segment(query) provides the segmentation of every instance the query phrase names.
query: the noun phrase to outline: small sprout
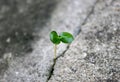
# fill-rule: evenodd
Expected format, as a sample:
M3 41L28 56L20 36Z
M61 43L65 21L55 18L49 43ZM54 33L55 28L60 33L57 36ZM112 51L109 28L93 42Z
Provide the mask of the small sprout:
M56 31L52 31L50 34L50 39L51 41L54 45L54 57L55 55L54 59L56 59L56 57L57 45L61 43L59 42L67 43L71 43L74 39L73 35L67 32L63 32L59 34L61 35L58 35Z
M58 34L54 31L53 30L50 34L50 40L54 43L52 44L56 44L56 45L60 43L60 40Z
M71 34L67 32L62 32L59 37L60 37L60 41L62 41L64 43L71 43L74 39L72 35L73 34Z

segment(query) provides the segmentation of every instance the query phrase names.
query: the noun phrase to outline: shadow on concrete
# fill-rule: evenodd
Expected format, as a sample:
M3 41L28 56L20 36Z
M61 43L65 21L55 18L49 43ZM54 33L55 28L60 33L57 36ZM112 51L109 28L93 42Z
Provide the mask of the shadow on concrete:
M49 21L51 13L54 9L57 3L57 0L0 0L0 58L2 57L4 53L8 53L10 52L14 55L19 56L25 53L30 52L32 51L32 47L30 46L30 42L34 40L34 39L37 35L37 32L40 31L47 21Z

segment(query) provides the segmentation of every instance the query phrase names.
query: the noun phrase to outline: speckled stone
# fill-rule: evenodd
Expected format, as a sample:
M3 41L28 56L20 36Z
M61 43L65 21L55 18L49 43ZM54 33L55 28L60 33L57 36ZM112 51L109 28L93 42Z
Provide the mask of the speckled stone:
M85 20L90 12L96 1L97 0L58 0L57 4L56 2L55 4L56 0L11 0L9 1L14 1L10 3L13 9L13 11L15 7L15 11L10 14L9 13L3 14L0 16L4 15L8 16L8 19L2 23L5 28L0 30L5 30L10 27L8 26L10 25L5 26L5 24L10 22L11 27L15 28L14 33L12 30L8 30L9 33L13 33L13 35L22 35L26 35L26 32L31 35L35 33L36 34L33 30L37 30L38 34L37 34L40 38L35 41L32 43L32 47L33 51L28 53L24 55L18 54L22 56L20 56L14 57L14 53L11 51L7 53L11 53L12 57L12 59L10 59L10 62L7 69L4 73L0 75L0 82L46 82L46 81L50 75L50 71L53 63L53 57L54 59L53 52L53 45L50 41L49 39L49 35L50 31L55 30L58 32L67 31L71 33L75 36L79 31L81 25ZM66 49L67 45L65 44L60 44L58 47L58 49L57 56L61 55ZM13 38L9 37L7 37L6 39L5 37L5 42L7 42L7 44L12 42ZM21 48L25 49L27 48L21 47L21 44L17 45L15 45L15 49L23 49ZM24 37L20 38L15 36L20 43ZM8 10L6 7L6 11L3 12L5 12L10 11L8 7ZM13 4L14 2L18 4L15 5ZM5 58L10 58L7 56L5 56ZM24 36L26 41L26 37L28 36ZM20 33L15 31L20 31ZM51 11L51 7L52 5L52 9ZM12 48L8 48L8 50L10 49ZM10 21L13 20L14 18L14 21ZM21 53L23 54L22 50ZM46 4L44 3L45 1L46 3ZM27 43L22 43L25 44ZM41 9L42 7L42 11ZM45 7L45 11L44 9ZM47 20L46 18L47 16ZM29 32L28 30L29 28Z
M49 82L120 82L120 9L120 1L118 0L99 0L96 5L95 4L94 10L91 15L87 20L85 24L81 27L81 31L80 33L75 40L71 45L67 52L57 60L55 65L53 74Z

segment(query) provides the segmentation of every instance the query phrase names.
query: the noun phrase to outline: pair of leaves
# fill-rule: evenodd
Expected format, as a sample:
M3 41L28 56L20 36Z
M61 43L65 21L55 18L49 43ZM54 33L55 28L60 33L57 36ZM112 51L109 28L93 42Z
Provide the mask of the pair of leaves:
M50 34L50 40L55 44L59 44L61 42L66 43L70 43L74 40L73 35L67 32L62 32L59 36L56 31L52 31Z

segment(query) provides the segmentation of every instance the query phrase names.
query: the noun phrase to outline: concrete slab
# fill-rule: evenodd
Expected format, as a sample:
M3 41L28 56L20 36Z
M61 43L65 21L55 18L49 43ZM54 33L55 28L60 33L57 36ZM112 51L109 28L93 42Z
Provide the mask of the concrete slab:
M97 0L61 0L61 1L56 7L56 8L52 14L50 19L39 33L40 38L41 39L32 44L34 49L32 53L26 55L21 57L17 57L13 59L9 60L9 67L4 74L0 76L0 81L3 82L46 82L48 78L50 75L50 71L53 64L53 45L50 41L49 39L49 35L50 31L55 30L59 32L66 31L67 31L75 35L77 35L80 26L85 20L91 11L91 10L94 5L96 1ZM66 49L67 45L61 44L62 45L58 46L58 53L56 54L61 55Z
M120 1L118 0L99 0L94 8L94 11L89 18L88 18L86 23L81 27L81 31L80 33L75 40L70 46L69 48L64 55L60 57L56 60L56 65L55 63L53 74L49 82L120 82L120 10L119 12L120 6Z

